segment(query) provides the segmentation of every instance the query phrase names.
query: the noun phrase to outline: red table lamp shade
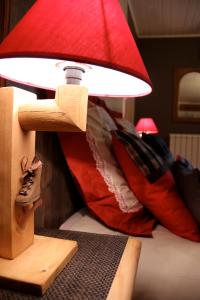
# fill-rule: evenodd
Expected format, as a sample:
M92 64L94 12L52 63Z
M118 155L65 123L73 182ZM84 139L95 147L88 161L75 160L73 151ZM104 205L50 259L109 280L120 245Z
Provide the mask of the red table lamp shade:
M122 11L118 0L37 0L29 11L5 39L0 46L0 76L8 79L26 84L54 90L57 86L65 83L64 73L63 68L76 62L79 66L85 70L83 76L82 85L86 86L90 95L122 97L133 97L145 95L151 93L151 82L148 75L137 47Z
M149 133L153 134L158 133L158 130L153 119L151 118L140 118L136 126L136 129L140 134L143 133L143 132L148 134Z

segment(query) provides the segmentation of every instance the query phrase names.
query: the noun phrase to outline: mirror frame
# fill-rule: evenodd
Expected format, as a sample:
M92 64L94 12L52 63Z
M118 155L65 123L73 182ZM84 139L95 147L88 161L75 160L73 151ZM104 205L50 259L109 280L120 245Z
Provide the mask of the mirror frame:
M179 89L179 84L182 77L186 74L192 72L196 72L200 73L200 68L188 67L186 68L177 68L174 73L174 93L173 116L173 120L176 122L185 122L196 123L200 122L200 118L186 117L185 116L183 117L178 116L178 107Z

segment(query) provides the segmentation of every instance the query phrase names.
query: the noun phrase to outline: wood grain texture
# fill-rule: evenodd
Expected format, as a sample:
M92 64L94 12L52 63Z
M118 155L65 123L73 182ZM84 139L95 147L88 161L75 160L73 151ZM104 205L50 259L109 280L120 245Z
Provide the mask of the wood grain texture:
M138 38L181 38L196 37L196 38L200 36L199 19L200 3L198 0L194 1L186 0L177 1L165 0L153 0L149 1L143 0L132 0L128 1L130 12L134 25L136 32Z
M107 300L129 300L133 299L133 295L136 275L139 258L141 249L141 242L138 240L129 237L118 268L108 295Z
M18 193L21 184L20 182L20 178L22 174L21 165L21 158L26 155L31 163L35 153L35 132L24 132L21 128L18 121L18 106L25 101L31 101L37 97L33 94L16 88L8 87L0 89L0 109L1 113L0 124L0 138L1 142L0 153L0 216L0 256L6 258L14 258L25 249L33 243L34 225L34 218L33 213L26 217L23 208L15 206L15 199Z
M19 120L21 127L25 130L48 131L54 131L58 132L61 131L86 131L87 111L87 107L88 97L87 90L85 87L69 84L71 85L67 85L59 86L56 90L56 95L55 100L37 100L20 106L19 111Z
M9 260L0 258L0 286L9 286L9 283L13 285L17 291L18 290L22 292L27 290L27 287L31 291L36 294L42 295L52 283L56 277L66 265L77 251L78 246L76 241L66 240L54 238L35 235L34 242L30 247L17 257L13 260Z
M78 209L81 207L82 203L81 196L78 191L77 187L67 165L56 133L50 132L37 132L36 137L36 154L39 159L43 162L43 167L41 184L42 204L35 213L35 227L38 228L42 227L47 228L57 228L70 216Z

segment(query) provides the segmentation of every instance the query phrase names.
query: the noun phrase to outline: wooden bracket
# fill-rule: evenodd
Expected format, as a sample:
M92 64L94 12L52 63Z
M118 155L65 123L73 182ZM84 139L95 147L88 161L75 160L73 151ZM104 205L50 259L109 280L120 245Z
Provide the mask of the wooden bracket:
M25 130L48 131L86 131L87 111L88 93L86 88L81 86L75 85L64 85L58 87L56 91L56 95L55 100L39 100L35 99L35 101L27 102L19 106L19 120L21 127Z

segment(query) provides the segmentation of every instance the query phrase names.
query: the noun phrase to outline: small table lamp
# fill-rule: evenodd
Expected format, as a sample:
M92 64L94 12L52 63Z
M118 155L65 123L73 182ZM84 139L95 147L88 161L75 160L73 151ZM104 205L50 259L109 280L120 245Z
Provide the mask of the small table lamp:
M143 134L141 133L151 134L149 133L154 134L158 133L158 130L153 119L151 118L140 118L136 125L136 129L141 136Z
M23 208L15 206L15 200L20 184L20 161L23 156L27 156L31 162L34 155L35 147L35 131L71 131L86 130L87 110L88 95L120 97L132 97L143 96L151 92L151 82L120 6L118 0L38 0L5 39L0 46L0 76L13 81L42 88L56 90L56 97L52 100L37 100L35 94L11 87L0 88L0 109L1 113L0 126L0 163L1 167L0 178L0 193L1 197L0 206L1 217L0 222L0 277L11 281L27 283L38 287L43 294L53 279L76 251L77 245L73 242L41 237L34 237L34 229L33 212L23 221ZM7 272L10 268L14 272Z

